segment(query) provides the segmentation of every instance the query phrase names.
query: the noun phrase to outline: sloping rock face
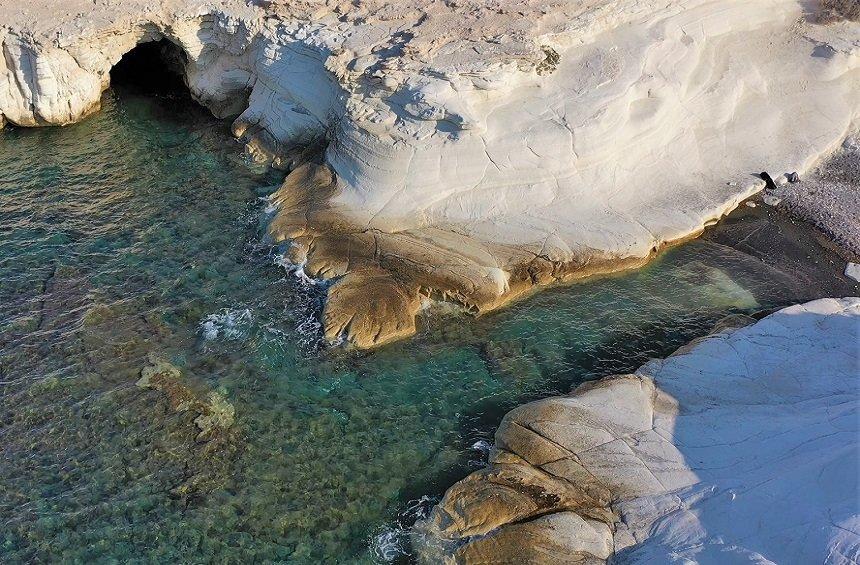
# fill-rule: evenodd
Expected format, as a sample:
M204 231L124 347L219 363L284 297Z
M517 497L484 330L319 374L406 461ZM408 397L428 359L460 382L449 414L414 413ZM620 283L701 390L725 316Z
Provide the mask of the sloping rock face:
M860 298L820 300L786 308L750 326L715 334L686 346L667 359L652 361L632 375L615 376L581 386L568 397L551 398L522 406L507 414L498 430L490 465L452 486L425 522L417 524L414 539L426 562L473 563L598 563L613 555L613 563L654 562L856 563L860 557L860 536L858 410L860 406Z
M193 96L220 117L234 117L233 130L253 156L289 169L303 162L306 146L325 142L324 164L332 176L325 203L314 198L314 209L282 208L287 219L272 231L277 239L295 238L290 259L308 263L310 276L343 276L341 297L367 291L372 300L333 300L327 308L326 330L366 347L413 333L418 303L428 298L454 301L477 313L491 310L537 286L640 265L663 246L695 235L763 185L749 173L764 169L802 172L835 147L860 120L860 24L844 20L822 26L795 0L761 2L688 0L369 1L360 3L259 0L71 0L65 2L0 0L2 59L0 63L0 121L25 126L69 124L96 110L112 66L138 43L166 39L181 47L186 59L185 79ZM302 174L287 184L303 193L316 187L319 176Z

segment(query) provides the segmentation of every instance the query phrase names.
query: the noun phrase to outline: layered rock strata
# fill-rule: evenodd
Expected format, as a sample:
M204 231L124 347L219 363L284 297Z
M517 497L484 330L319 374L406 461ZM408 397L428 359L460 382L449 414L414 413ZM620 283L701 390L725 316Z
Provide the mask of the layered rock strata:
M113 65L139 43L167 39L183 50L186 82L193 96L220 117L234 116L233 130L254 157L289 169L304 162L308 145L324 144L323 173L296 171L277 199L294 203L287 186L305 194L326 183L326 202L315 197L304 222L296 221L300 210L285 206L272 234L296 242L289 256L311 276L338 277L326 309L326 333L331 339L342 334L361 347L383 343L415 332L415 315L428 299L452 300L477 313L493 309L537 286L639 265L665 245L695 235L763 186L751 171L804 171L839 144L860 116L860 24L849 21L815 25L816 2L723 0L541 0L474 2L371 0L363 3L212 0L72 0L66 2L0 0L0 121L25 126L70 124L97 110Z
M860 458L857 411L860 406L860 298L824 299L784 309L742 329L729 329L694 342L664 360L650 362L631 375L614 376L580 386L570 396L546 399L519 407L505 416L497 432L489 466L451 487L426 521L417 524L414 539L426 562L473 563L599 563L612 556L613 562L783 563L804 562L855 563L860 557L860 517L857 463Z

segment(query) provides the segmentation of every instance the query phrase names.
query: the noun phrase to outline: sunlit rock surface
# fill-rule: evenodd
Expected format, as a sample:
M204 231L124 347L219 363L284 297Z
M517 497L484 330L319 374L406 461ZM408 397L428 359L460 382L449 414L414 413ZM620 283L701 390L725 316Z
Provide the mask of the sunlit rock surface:
M860 402L860 298L823 299L781 310L752 325L699 339L666 359L652 361L631 375L615 376L581 386L572 395L529 403L507 413L498 431L490 465L453 486L427 520L417 526L414 539L428 562L486 563L497 562L563 563L601 561L614 552L614 562L783 563L856 563L860 557L860 508L858 504L858 406Z
M860 110L860 24L847 21L815 25L816 2L725 0L543 0L470 2L372 0L364 3L213 0L71 0L67 2L0 0L2 59L0 63L0 121L25 126L70 124L97 110L111 67L140 42L167 39L183 49L186 80L193 96L219 116L234 118L233 130L254 157L289 168L306 160L305 147L325 144L324 164L334 175L324 217L274 233L304 237L291 251L318 267L310 276L344 274L354 256L363 256L361 273L336 284L365 289L377 297L370 312L365 301L332 301L326 309L327 334L340 333L362 346L384 343L412 332L418 297L454 301L477 313L493 309L537 286L640 265L664 245L696 234L762 186L750 173L763 170L804 172L857 127Z

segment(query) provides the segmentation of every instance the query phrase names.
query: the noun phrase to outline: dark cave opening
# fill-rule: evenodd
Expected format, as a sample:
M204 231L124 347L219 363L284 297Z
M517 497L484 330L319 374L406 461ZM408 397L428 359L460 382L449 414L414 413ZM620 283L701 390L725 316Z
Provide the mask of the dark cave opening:
M184 74L187 57L183 50L178 46L166 39L157 41L142 43L124 55L121 59L110 71L111 85L115 90L131 90L146 95L170 97L191 97L185 81Z

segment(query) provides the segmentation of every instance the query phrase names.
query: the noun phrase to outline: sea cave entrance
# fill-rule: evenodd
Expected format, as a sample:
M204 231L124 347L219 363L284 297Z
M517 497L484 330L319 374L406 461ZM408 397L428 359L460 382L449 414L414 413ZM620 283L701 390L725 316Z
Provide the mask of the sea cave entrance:
M125 55L121 59L110 71L111 85L115 90L131 90L144 95L175 97L191 97L185 81L185 67L188 59L182 48L166 39L139 44Z

